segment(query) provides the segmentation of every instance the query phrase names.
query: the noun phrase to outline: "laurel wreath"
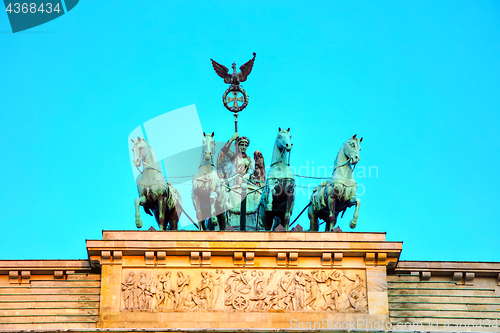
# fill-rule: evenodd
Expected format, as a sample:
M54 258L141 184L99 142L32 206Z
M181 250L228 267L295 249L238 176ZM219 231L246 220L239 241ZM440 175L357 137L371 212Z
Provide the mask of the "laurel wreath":
M248 104L249 98L246 92L242 87L238 86L233 86L232 84L225 92L222 97L224 106L230 111L236 113L241 111L246 108ZM237 107L229 106L227 99L228 94L233 91L236 92L241 92L243 96L243 103L241 106Z

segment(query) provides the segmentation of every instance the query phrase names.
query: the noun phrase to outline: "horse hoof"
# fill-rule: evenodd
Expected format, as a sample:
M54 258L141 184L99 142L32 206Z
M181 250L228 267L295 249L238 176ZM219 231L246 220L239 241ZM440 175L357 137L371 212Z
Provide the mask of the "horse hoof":
M136 219L136 227L138 228L142 228L143 224L141 220L140 219Z
M349 225L351 229L354 229L355 228L357 224L357 220L353 219L351 220Z

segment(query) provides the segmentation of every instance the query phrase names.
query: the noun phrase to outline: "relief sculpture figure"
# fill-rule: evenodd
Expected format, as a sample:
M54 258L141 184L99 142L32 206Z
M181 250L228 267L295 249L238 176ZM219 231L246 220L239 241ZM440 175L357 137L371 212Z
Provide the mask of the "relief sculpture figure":
M191 275L189 274L185 277L182 271L178 271L177 274L177 287L175 290L175 295L174 293L175 298L174 301L176 310L177 309L181 308L184 304L185 294L185 290L188 285L189 285L190 281Z
M129 310L134 308L134 288L136 280L135 279L135 272L131 271L125 281L126 282L122 282L122 288L124 304L125 309Z

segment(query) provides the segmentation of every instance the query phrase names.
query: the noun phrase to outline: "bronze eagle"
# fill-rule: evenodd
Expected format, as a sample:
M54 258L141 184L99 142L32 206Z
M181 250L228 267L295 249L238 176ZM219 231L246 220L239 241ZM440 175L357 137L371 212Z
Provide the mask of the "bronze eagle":
M240 72L236 73L236 63L232 64L233 73L231 74L229 73L229 69L223 65L222 65L211 59L212 65L217 74L222 78L223 78L225 83L238 86L242 82L246 81L249 74L251 73L256 55L254 51L252 59L248 61L240 67Z

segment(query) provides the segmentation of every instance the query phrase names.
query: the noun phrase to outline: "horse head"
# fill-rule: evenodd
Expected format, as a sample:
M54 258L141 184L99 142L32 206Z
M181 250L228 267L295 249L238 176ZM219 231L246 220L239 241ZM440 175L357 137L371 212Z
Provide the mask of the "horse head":
M148 154L148 148L149 146L147 142L143 139L139 137L138 137L136 142L132 138L131 141L132 141L134 145L132 148L133 154L134 152L134 157L133 161L136 167L139 168L146 158Z
M292 137L289 132L290 128L286 130L279 128L279 130L278 135L276 140L276 144L280 150L281 151L284 149L289 152L292 148L293 144L291 142L291 137Z
M354 165L358 163L360 159L360 153L361 147L360 145L363 139L364 138L358 139L356 133L354 136L345 142L342 148L343 153L351 165Z
M206 135L208 134L203 133L204 137L202 143L202 158L200 164L209 163L213 165L213 157L215 153L215 147L214 132L211 134Z

